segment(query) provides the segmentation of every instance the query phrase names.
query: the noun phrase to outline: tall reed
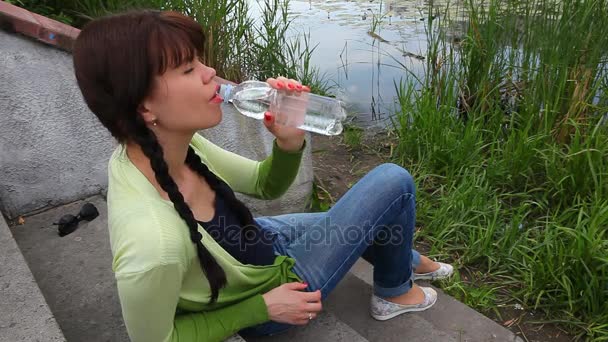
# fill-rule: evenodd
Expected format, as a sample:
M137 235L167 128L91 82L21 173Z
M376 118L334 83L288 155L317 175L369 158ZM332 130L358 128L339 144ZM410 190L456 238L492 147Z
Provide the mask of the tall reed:
M484 281L499 294L497 301L518 302L530 309L544 310L550 320L561 322L582 337L597 341L608 340L608 128L605 118L608 112L608 2L604 0L522 1L510 0L466 1L463 9L467 16L466 32L458 39L450 39L450 10L441 10L430 1L427 22L428 48L425 80L406 78L398 85L400 110L396 123L400 141L398 149L399 161L415 171L421 190L419 220L424 226L421 236L433 242L433 253L451 255L461 266L471 265L490 274Z

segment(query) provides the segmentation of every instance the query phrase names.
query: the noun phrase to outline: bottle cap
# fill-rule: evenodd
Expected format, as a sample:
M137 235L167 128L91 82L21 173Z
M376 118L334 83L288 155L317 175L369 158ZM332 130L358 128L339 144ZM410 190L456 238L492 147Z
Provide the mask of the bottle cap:
M224 102L225 103L229 103L231 98L231 94L233 87L232 85L228 84L223 84L220 86L219 95L223 98Z

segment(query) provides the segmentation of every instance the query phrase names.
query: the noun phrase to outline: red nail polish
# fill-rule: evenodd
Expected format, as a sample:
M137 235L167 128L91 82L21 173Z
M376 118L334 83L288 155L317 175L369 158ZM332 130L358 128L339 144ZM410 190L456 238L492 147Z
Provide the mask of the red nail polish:
M284 88L284 86L283 82L279 82L276 84L277 88Z
M264 118L266 121L270 121L272 117L270 113L271 112L265 112L264 114Z
M293 84L289 83L291 84L288 84L288 88L290 89L294 89L295 88Z
M299 90L301 90L303 88L302 85L298 85L295 87Z

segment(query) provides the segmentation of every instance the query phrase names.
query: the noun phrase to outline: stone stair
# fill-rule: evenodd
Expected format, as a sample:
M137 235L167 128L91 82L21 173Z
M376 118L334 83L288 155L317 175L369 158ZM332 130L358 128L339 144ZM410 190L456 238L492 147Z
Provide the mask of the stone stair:
M65 339L34 278L2 215L0 216L0 341L4 342L29 341L61 342ZM44 336L39 339L40 335Z
M32 312L31 305L19 306L23 316L20 322L16 317L17 313L13 313L13 319L21 327L35 326L29 331L34 338L13 339L5 333L4 315L0 321L0 341L62 341L61 332L68 341L100 342L105 341L120 342L128 340L121 313L113 276L110 268L111 260L108 236L106 204L103 197L96 196L86 200L95 204L100 212L100 216L90 223L82 222L75 232L63 238L58 237L53 223L65 213L77 213L83 202L79 201L25 218L25 224L12 227L11 231L24 256L11 259L11 270L21 268L31 272L36 283L30 282L39 295L32 297L42 312ZM324 312L308 326L295 328L279 336L259 338L248 338L247 341L313 341L317 342L342 341L481 341L522 341L515 334L440 291L438 302L433 308L425 312L399 316L389 321L381 322L372 319L369 312L372 266L361 259L324 303ZM3 263L1 274L5 274L5 246L15 242L6 236L6 231L0 240L0 259ZM26 318L34 314L44 318L43 324ZM12 305L3 299L1 303L0 312L5 312L4 305ZM244 341L238 336L233 336L229 341ZM2 289L4 299L6 291L15 290L9 287ZM61 330L56 329L55 319ZM18 251L14 245L13 254Z

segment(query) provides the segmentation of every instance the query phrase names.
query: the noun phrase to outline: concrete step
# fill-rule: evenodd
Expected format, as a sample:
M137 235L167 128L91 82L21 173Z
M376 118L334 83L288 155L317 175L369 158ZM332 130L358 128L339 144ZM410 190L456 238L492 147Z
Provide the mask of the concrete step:
M27 217L24 225L12 227L12 232L35 277L38 284L68 341L85 341L114 342L129 341L123 321L111 265L112 260L107 227L107 207L104 199L100 195L86 200L98 208L100 215L91 222L80 222L78 229L70 235L59 237L57 233L57 227L52 224L65 214L76 215L84 202L79 201L35 215Z
M0 341L14 342L21 341L56 342L66 341L34 278L2 215L0 215Z
M258 342L288 341L293 342L304 341L327 342L364 342L369 341L348 325L343 322L332 312L328 310L323 310L325 311L308 325L291 329L286 332L275 336L271 336L256 338L245 338L249 342Z
M98 196L85 200L96 205L101 215L90 223L82 222L75 232L63 238L58 237L54 223L66 213L76 214L84 202L80 201L44 212L27 218L24 225L13 227L12 231L50 308L68 341L110 341L114 342L129 341L123 323L113 275L110 267L111 259L107 225L107 208L103 197ZM402 315L385 322L375 321L369 314L369 300L372 289L371 285L372 267L361 259L324 303L324 311L315 321L304 327L299 327L274 337L250 338L246 341L313 341L317 342L342 341L471 341L520 341L514 334L487 318L441 292L438 302L434 308L422 313ZM240 337L234 336L231 341L243 341Z
M369 307L369 299L371 292L373 266L361 258L354 266L351 271L338 286L332 295L336 297L329 301L328 309L336 313L341 320L356 330L363 336L371 340L370 336L383 336L376 341L402 341L405 336L414 341L448 341L471 342L523 342L523 340L504 327L436 288L438 295L437 303L429 310L413 314L406 314L385 322L379 322L372 319L367 312L362 313L357 307ZM417 281L419 285L430 286L427 282ZM349 307L334 307L340 303L347 304ZM363 330L356 329L367 325L369 327ZM398 338L390 337L394 334L399 334Z
M370 341L381 341L385 342L408 341L427 342L438 341L447 342L460 341L448 332L437 329L433 324L418 313L401 315L387 321L376 321L369 315L369 303L372 292L372 287L351 273L348 273L328 298L325 306L328 311L334 312L339 319ZM433 308L428 312L437 310Z

